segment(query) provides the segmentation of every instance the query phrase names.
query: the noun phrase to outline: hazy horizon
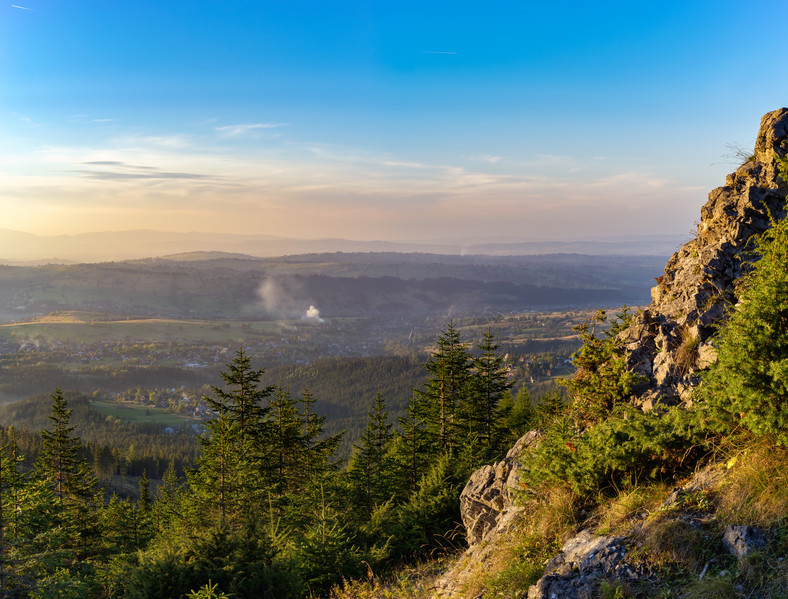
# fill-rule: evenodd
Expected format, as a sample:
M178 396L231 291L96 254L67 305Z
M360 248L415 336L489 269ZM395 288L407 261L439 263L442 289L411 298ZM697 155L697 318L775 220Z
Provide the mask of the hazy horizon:
M290 238L404 242L461 239L573 240L621 235L684 234L698 218L707 195L735 166L729 143L751 148L762 115L787 103L788 82L774 74L774 58L782 54L779 37L762 35L765 13L773 23L787 20L788 5L765 2L624 3L507 3L483 7L469 2L381 5L364 2L283 4L248 2L220 5L213 2L109 4L95 0L60 3L32 0L0 7L0 195L4 228L47 236L142 229L277 236Z

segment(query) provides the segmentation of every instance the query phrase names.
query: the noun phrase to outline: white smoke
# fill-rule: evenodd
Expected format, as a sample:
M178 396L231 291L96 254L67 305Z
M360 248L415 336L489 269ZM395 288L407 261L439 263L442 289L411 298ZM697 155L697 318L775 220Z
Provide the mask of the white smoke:
M287 301L287 294L276 280L272 278L266 278L260 285L257 290L258 295L260 298L266 311L271 312L279 310L282 305Z
M310 305L303 317L303 319L312 320L323 323L324 321L320 316L319 310L313 305Z

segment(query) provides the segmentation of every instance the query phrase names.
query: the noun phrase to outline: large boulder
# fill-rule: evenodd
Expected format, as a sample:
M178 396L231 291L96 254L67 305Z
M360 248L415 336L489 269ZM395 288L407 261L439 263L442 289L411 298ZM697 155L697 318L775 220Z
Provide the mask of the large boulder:
M469 547L478 544L492 531L505 521L510 520L520 509L516 504L514 494L519 486L519 457L523 450L537 442L541 435L535 429L522 436L509 451L504 459L492 465L484 466L472 474L460 496L460 509Z
M627 550L621 537L597 536L589 529L580 532L565 543L560 554L551 560L546 567L546 574L528 590L528 599L594 599L599 596L599 587L601 579L614 579L620 581L635 581L643 577L643 573L626 560Z
M444 599L450 598L465 599L474 596L468 594L470 582L489 560L502 550L502 545L507 542L509 534L516 528L518 517L524 509L517 505L516 494L519 484L520 459L525 459L529 448L534 446L541 437L541 433L535 430L527 433L516 442L504 459L490 466L485 466L474 472L460 496L461 515L466 531L469 547L452 568L437 581L434 597Z

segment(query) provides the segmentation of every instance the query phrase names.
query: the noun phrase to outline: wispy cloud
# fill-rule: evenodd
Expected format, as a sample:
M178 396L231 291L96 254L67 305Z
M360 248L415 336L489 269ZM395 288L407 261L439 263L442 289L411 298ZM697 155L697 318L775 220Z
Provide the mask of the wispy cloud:
M16 113L12 113L15 118L21 122L31 125L36 126L41 126L41 123L35 121L30 117L20 114Z
M193 180L202 180L213 179L213 177L206 175L190 173L166 172L159 171L148 173L140 173L108 171L74 170L73 173L79 174L86 178L101 180L111 180L170 179Z
M112 139L111 142L116 147L131 148L162 148L170 151L183 149L192 145L193 139L183 134L173 134L171 135L132 135L122 136Z
M132 165L119 161L106 161L87 161L80 164L91 166L113 166L120 167L137 170L156 170L156 167L137 165Z
M287 123L255 123L253 124L240 124L215 127L215 130L222 134L225 137L233 137L245 134L251 131L261 129L272 129L287 126Z
M385 166L400 168L416 168L418 169L429 168L429 165L418 163L413 162L397 161L386 161L382 163Z
M34 9L30 9L32 8L12 4L11 7L22 10L28 11L32 11Z
M95 118L91 120L93 121L92 122L98 123L115 122L116 119L108 118Z
M119 161L90 161L81 163L86 166L103 167L113 167L107 170L81 169L69 171L85 178L103 180L139 180L146 179L150 180L161 179L202 180L216 179L214 176L194 173L163 171L155 167L148 166L132 165Z

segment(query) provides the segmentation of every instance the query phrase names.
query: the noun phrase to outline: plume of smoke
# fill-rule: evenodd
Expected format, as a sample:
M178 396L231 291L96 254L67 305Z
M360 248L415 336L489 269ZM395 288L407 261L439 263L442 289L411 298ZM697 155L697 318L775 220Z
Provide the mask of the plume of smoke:
M287 299L287 294L280 284L274 279L269 277L263 280L257 289L257 293L261 300L265 310L269 312L274 312L279 310L285 303Z
M303 319L312 320L323 323L324 321L320 316L319 310L313 305L310 305L303 317Z

